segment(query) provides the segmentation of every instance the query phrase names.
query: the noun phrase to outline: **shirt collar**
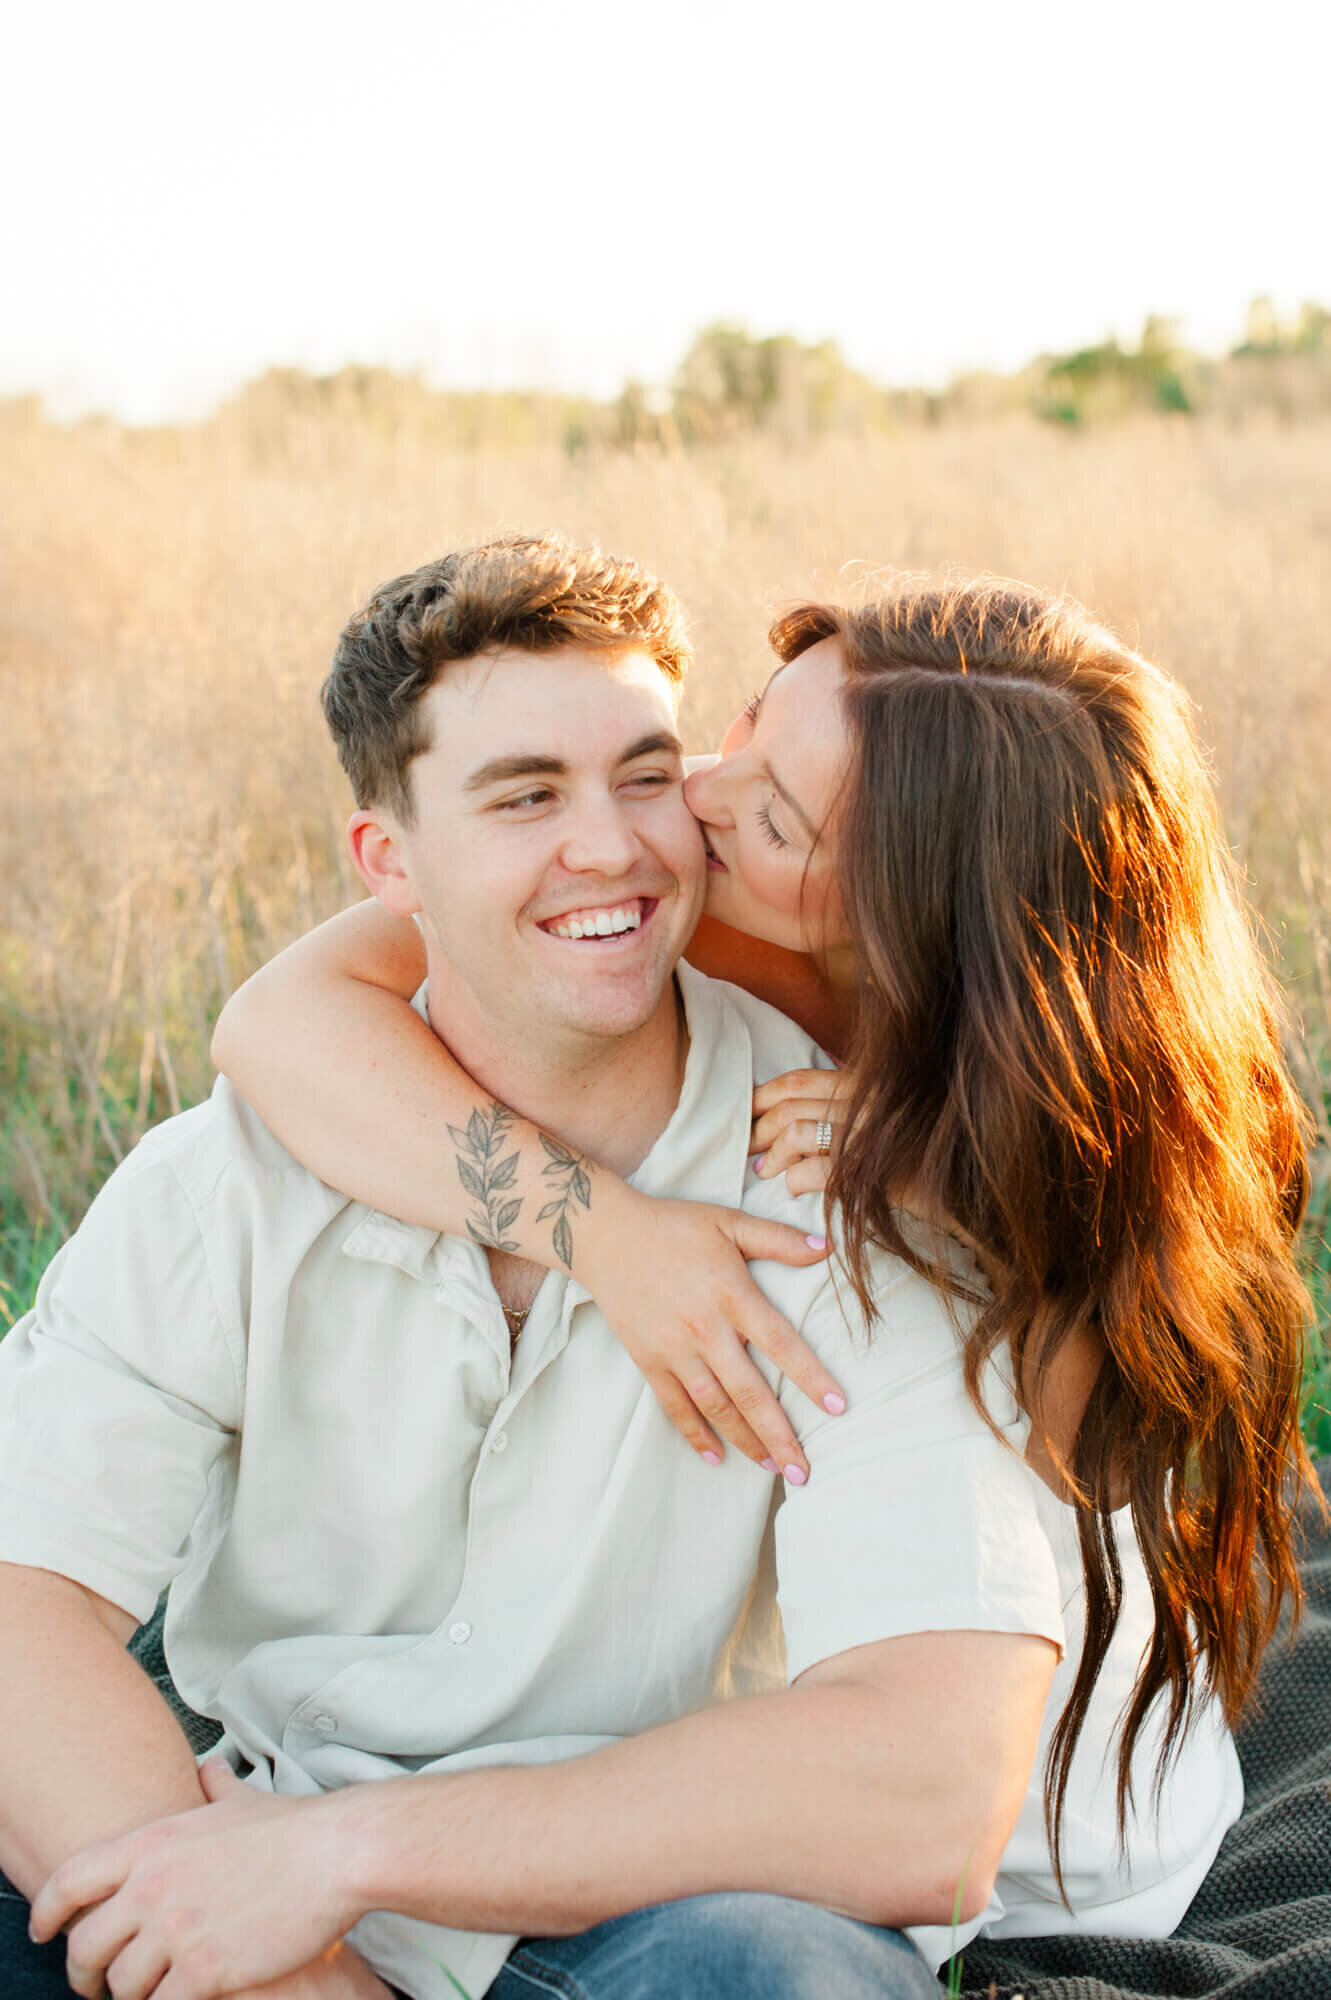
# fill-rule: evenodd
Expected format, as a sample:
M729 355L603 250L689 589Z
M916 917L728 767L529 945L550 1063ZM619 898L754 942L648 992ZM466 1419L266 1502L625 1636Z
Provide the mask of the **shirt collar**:
M725 997L725 988L682 961L676 970L691 1039L683 1084L673 1115L641 1164L628 1179L642 1193L738 1207L742 1200L752 1119L752 1047L744 1020Z
M629 1182L643 1193L739 1207L744 1190L752 1112L752 1046L742 1017L726 1000L724 987L681 961L676 973L684 1005L690 1044L680 1096L672 1116ZM389 1264L415 1278L438 1283L448 1267L451 1275L472 1266L482 1254L468 1241L369 1210L343 1241L342 1253L359 1260ZM428 1023L427 987L424 983L411 1002ZM570 1280L570 1304L588 1296L583 1287Z

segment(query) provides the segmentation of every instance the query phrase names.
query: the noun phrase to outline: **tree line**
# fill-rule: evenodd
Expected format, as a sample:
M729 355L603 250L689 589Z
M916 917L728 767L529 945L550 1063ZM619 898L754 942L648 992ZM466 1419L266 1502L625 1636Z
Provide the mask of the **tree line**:
M356 364L322 376L296 368L274 368L243 386L209 421L241 436L253 455L286 451L301 429L339 423L393 437L404 434L454 450L557 445L573 455L594 448L683 450L754 434L769 434L794 447L818 436L865 434L1026 414L1070 430L1145 413L1179 420L1207 414L1239 422L1263 412L1290 423L1331 414L1331 310L1309 302L1286 324L1266 297L1250 304L1244 336L1222 356L1205 356L1186 347L1176 320L1148 316L1135 345L1112 338L1068 352L1042 354L1011 374L977 371L956 376L942 389L885 386L849 364L835 340L807 344L788 334L754 335L742 324L721 320L701 329L665 384L627 379L616 396L602 400L540 390L462 391L432 387L420 375ZM44 421L39 398L25 397L0 406L6 426Z

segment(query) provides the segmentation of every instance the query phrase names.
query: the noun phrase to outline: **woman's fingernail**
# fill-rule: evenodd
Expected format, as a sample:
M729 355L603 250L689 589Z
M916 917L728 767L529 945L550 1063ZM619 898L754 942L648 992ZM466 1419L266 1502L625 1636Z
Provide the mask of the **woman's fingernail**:
M760 1461L760 1468L772 1474L775 1474L780 1470L775 1459L770 1456Z
M838 1415L844 1412L846 1408L845 1398L838 1393L830 1392L823 1397L823 1406L830 1414Z
M707 1449L702 1452L701 1456L706 1463L715 1466L721 1463L720 1455L712 1449Z
M807 1481L807 1474L797 1465L792 1464L784 1467L784 1475L788 1483L797 1486L802 1486Z
M765 1158L765 1154L758 1154L753 1161L753 1170L756 1174L760 1172L764 1163Z
M827 1246L827 1240L824 1235L808 1234L806 1238L806 1243L811 1249L824 1250Z

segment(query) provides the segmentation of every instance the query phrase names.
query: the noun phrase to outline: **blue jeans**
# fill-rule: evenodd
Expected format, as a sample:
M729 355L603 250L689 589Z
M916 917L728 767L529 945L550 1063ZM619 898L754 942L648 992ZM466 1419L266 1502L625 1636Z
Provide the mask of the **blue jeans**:
M571 1937L522 1939L490 1992L490 2000L538 2000L543 1994L562 2000L939 2000L941 1987L900 1932L871 1927L799 1901L758 1894L723 1893L644 1908ZM27 1937L28 1902L6 1885L0 1889L0 1992L5 2000L67 2000L63 1939L38 1948Z
M34 1946L28 1936L29 1903L4 1877L0 1876L0 1992L6 2000L55 2000L55 1995L67 2000L71 1992L64 1975L65 1949L63 1937L43 1947Z
M543 1995L565 2000L941 2000L941 1986L902 1933L860 1923L810 1904L772 1895L726 1892L647 1907L567 1938L525 1938L517 1945L490 1993L489 2000L537 2000Z

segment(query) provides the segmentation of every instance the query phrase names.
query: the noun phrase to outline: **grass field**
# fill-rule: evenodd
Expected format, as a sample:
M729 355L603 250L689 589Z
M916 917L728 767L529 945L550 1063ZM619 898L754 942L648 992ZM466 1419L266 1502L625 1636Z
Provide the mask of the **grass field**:
M340 836L348 800L317 710L316 693L336 630L376 581L499 527L555 527L635 554L667 575L690 608L699 661L683 712L690 748L708 747L766 669L766 616L797 593L832 594L855 565L994 570L1076 593L1182 679L1197 701L1236 851L1291 1009L1290 1052L1320 1135L1307 1253L1324 1330L1331 1305L1331 651L1331 426L1149 420L1063 435L1022 420L786 447L762 437L686 455L562 451L446 453L399 434L307 416L260 434L225 416L195 430L136 434L95 426L61 432L18 407L0 415L0 679L12 803L0 827L0 1323L25 1307L44 1260L143 1129L208 1090L208 1029L225 995L266 955L356 894ZM1313 1356L1309 1433L1331 1451L1331 1379Z

